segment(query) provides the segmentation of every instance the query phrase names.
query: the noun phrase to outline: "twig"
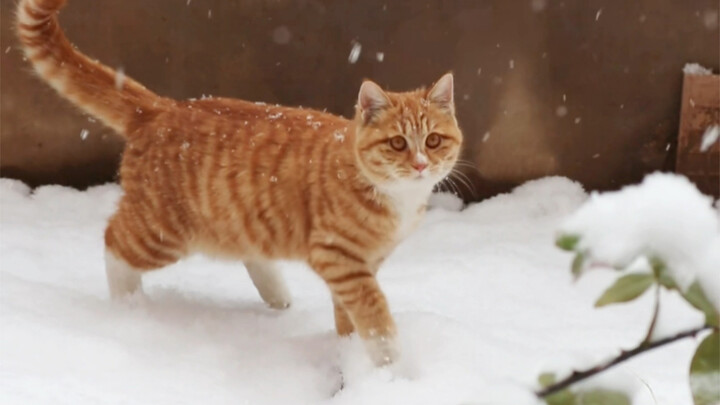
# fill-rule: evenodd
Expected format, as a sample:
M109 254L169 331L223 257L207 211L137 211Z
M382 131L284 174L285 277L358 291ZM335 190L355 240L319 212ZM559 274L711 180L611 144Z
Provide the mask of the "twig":
M657 284L655 291L655 303L653 315L651 322L649 326L647 334L642 343L643 344L649 344L651 341L657 321L659 313L660 303L660 284Z
M594 375L606 370L639 354L676 341L689 337L693 337L705 330L711 329L717 331L718 327L707 325L682 332L675 335L652 342L642 342L636 347L628 351L622 351L619 356L595 367L582 371L575 371L568 377L558 382L548 386L536 392L536 397L543 398L566 388L573 384L586 379Z

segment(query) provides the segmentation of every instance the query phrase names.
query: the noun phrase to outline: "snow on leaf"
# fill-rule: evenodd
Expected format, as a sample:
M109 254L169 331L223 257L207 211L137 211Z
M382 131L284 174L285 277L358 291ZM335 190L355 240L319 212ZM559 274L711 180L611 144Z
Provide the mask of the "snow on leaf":
M715 255L716 245L720 239L720 221L712 205L711 199L701 194L694 185L681 175L659 174L648 175L640 185L628 186L619 191L595 194L578 210L563 222L559 235L578 235L580 239L576 245L566 243L559 247L587 252L591 261L606 263L615 268L624 269L639 257L655 257L663 262L675 283L684 291L699 277L710 280L717 276L720 268L720 255ZM714 304L720 301L712 298L720 294L720 287L706 290Z

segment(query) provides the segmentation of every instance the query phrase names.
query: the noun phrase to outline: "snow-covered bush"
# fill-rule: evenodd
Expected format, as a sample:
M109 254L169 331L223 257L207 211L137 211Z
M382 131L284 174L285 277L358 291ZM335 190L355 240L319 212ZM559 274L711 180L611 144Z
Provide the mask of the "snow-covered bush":
M709 197L704 196L684 177L667 174L654 174L647 177L640 185L627 187L619 191L591 195L591 199L561 225L557 239L558 247L576 253L571 272L578 277L591 268L610 267L624 273L596 301L596 307L632 301L653 287L656 292L655 311L645 338L638 346L605 363L587 370L576 372L559 382L549 373L541 376L540 382L545 388L538 393L550 405L568 405L584 403L617 405L630 403L626 396L619 392L601 390L583 393L569 390L569 386L643 352L683 338L707 333L697 349L690 367L690 385L696 405L720 404L720 335L718 331L720 307L720 218ZM659 292L661 288L678 291L688 303L705 314L705 324L689 330L678 331L672 336L654 340L653 334L659 310Z

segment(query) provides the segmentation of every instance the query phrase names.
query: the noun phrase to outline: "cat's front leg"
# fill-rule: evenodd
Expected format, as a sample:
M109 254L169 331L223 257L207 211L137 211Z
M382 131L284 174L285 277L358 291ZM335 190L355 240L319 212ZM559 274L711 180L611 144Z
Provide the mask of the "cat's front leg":
M267 261L246 261L244 263L253 283L256 287L261 297L271 308L278 309L287 309L291 304L291 296L283 278L280 270L274 263Z
M344 308L342 304L339 299L333 296L334 315L337 334L342 337L350 335L354 332L354 326L347 312Z
M334 298L347 313L358 334L363 340L373 362L378 366L388 365L398 359L399 353L395 340L396 330L394 321L390 313L386 299L377 282L370 266L354 254L338 246L323 244L317 244L311 252L310 265L324 280L330 289Z

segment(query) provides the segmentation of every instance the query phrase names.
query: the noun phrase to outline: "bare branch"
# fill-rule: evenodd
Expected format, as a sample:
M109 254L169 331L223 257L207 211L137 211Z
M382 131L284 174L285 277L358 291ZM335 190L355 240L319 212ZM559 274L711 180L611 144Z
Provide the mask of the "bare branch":
M619 356L604 363L589 369L581 371L574 371L571 375L564 379L546 387L536 392L537 397L544 398L568 387L573 384L586 379L625 361L639 354L674 342L689 337L694 337L699 333L706 330L713 330L717 331L718 327L707 325L679 333L675 335L652 342L645 341L641 343L636 347L628 351L622 351Z

